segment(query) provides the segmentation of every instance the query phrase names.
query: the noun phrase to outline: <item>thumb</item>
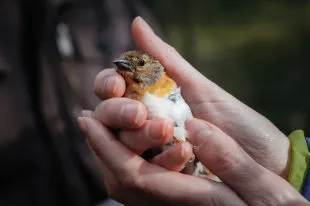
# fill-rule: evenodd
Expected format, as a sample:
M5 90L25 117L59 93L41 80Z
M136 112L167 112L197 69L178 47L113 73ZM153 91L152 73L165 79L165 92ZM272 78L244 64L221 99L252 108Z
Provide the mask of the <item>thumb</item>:
M276 203L273 205L282 205L282 203L292 203L292 197L294 197L294 203L303 203L303 199L285 180L258 164L230 137L214 125L198 119L194 119L186 123L186 126L189 133L189 141L195 146L194 153L199 160L225 183L238 193L249 205L256 205L260 203Z

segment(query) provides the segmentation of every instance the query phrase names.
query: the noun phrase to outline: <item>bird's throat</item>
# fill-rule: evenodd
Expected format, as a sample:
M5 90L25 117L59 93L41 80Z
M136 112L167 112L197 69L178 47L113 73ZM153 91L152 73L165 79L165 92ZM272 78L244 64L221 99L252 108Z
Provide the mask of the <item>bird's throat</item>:
M130 98L140 100L148 93L155 95L160 98L167 96L172 93L177 86L174 80L173 80L165 74L164 75L156 80L153 84L149 85L143 85L142 83L131 81L133 82L128 82L127 85L126 91L124 96Z

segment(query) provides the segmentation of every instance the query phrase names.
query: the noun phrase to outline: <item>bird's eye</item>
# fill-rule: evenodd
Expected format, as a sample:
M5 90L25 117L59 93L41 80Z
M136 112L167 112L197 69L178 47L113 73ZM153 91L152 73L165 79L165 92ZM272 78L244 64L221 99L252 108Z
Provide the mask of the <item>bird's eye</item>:
M143 60L139 60L139 66L144 66L145 65L145 61Z

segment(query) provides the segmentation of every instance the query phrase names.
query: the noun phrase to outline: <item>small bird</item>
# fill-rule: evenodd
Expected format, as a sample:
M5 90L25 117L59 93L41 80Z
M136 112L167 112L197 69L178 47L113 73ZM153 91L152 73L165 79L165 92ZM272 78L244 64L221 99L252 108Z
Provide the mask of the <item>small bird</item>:
M165 73L164 68L160 63L160 62L148 54L140 51L128 51L123 53L123 54L112 62L117 66L117 72L122 75L126 83L126 90L124 96L125 97L140 101L147 107L148 115L148 119L166 118L174 122L174 137L168 144L161 148L163 151L173 145L186 141L187 133L185 126L185 121L193 118L193 116L190 108L181 95L181 90L173 79L172 79ZM194 164L195 168L192 175L204 177L215 180L219 179L214 175L198 161L193 156L188 164Z

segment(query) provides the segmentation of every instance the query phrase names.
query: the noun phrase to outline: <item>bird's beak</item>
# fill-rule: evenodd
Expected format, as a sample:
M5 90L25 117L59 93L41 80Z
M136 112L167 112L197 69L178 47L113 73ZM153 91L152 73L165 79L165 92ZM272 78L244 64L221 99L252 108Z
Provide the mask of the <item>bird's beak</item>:
M120 57L114 60L113 62L117 67L117 69L121 71L122 70L128 71L132 71L130 63L125 57L121 56Z

